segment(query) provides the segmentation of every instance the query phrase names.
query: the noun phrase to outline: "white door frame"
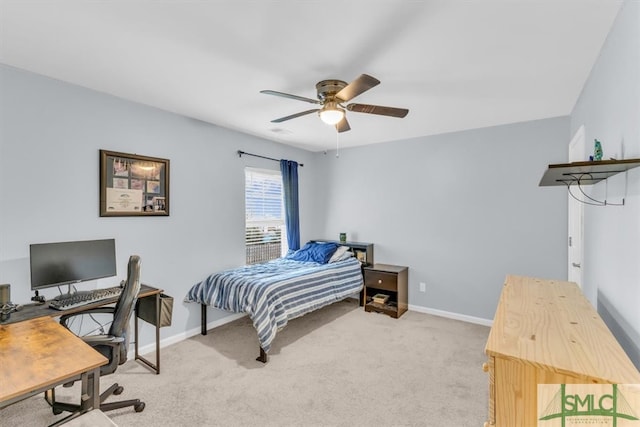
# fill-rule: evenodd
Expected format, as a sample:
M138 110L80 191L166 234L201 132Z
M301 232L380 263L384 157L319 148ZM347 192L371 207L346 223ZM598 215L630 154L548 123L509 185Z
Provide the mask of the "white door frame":
M567 242L568 248L568 281L577 283L579 287L583 288L584 254L584 203L576 199L570 194L568 194L568 238ZM569 162L581 161L585 161L586 152L584 124L575 133L569 144L568 153ZM573 195L583 201L583 195L576 188L571 188Z

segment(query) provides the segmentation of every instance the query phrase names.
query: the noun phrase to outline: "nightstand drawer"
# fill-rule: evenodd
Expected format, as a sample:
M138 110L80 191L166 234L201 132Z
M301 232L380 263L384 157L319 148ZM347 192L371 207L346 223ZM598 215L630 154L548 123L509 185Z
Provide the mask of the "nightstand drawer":
M398 275L393 273L387 273L375 271L365 270L364 277L365 287L372 288L397 292L397 281Z

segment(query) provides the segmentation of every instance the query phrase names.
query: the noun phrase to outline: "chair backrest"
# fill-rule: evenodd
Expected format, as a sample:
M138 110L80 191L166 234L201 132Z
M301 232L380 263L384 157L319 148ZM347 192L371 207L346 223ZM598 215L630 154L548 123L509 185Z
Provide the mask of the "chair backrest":
M128 343L127 335L130 319L135 306L140 288L140 273L141 261L139 255L131 255L129 259L127 279L116 305L112 323L108 334L117 337L124 337Z

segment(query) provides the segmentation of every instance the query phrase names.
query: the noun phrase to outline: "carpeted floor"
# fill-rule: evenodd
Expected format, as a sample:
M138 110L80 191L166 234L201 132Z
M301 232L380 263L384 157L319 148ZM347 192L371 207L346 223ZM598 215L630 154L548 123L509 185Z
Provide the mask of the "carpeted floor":
M108 412L109 417L120 426L426 426L481 426L487 418L487 377L480 367L486 359L483 350L490 328L409 311L398 320L376 313L366 313L351 299L330 306L292 321L278 334L267 365L255 361L258 346L255 330L246 317L210 331L207 336L197 336L162 349L161 374L156 376L138 362L129 361L114 374L101 379L103 388L116 381L126 388L120 399L139 398L146 402L146 410L137 414L131 408ZM0 410L0 426L45 426L62 417L54 416L42 396L37 396ZM57 388L57 394L76 398L80 392L75 386L69 389Z

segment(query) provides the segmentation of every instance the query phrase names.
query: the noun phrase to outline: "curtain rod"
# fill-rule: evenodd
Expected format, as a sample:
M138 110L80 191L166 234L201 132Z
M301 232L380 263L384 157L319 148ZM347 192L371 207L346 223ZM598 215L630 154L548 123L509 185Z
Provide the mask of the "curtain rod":
M237 152L239 157L242 157L242 155L246 155L256 157L274 161L280 162L280 159L273 158L255 154L250 153L239 150ZM305 164L299 163L299 166L303 167L304 165Z

